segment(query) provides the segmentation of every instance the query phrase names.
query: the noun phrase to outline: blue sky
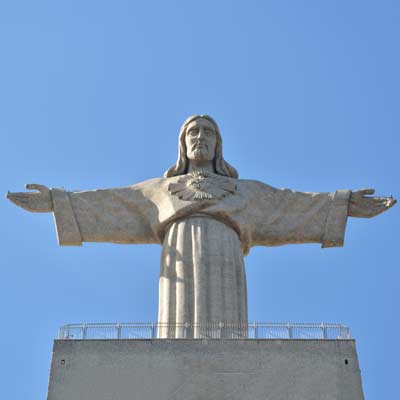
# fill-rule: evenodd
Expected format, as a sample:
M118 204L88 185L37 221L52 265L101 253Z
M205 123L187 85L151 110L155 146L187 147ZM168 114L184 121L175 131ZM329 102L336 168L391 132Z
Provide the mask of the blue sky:
M196 113L209 113L219 122L223 138L225 158L238 169L241 177L304 191L331 191L341 188L375 187L378 194L400 196L399 171L400 3L396 1L206 1L29 1L14 0L0 3L0 79L1 191L21 191L27 182L75 190L124 186L162 175L176 160L178 130L186 116ZM51 214L29 214L4 200L0 202L2 255L0 299L1 303L2 391L4 398L17 399L46 398L52 342L60 325L73 322L156 321L160 246L142 246L87 244L80 248L58 247ZM399 330L400 276L398 257L399 205L385 214L371 220L349 219L345 247L322 250L318 245L254 248L246 259L249 299L250 321L342 322L348 324L357 343L366 400L396 398L400 352L396 335Z

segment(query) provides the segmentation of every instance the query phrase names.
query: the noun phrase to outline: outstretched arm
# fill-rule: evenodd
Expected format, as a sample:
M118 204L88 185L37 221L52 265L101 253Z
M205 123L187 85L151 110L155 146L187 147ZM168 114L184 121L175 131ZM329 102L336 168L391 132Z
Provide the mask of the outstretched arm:
M143 183L131 187L75 192L70 192L60 189L50 189L44 185L34 184L25 185L27 189L37 190L33 192L26 192L8 193L7 198L20 207L32 212L54 212L58 238L60 245L80 245L84 242L142 243L158 243L159 239L156 233L158 222L158 211L145 194L144 189L147 183Z
M323 247L332 247L343 246L346 224L348 216L370 218L382 213L394 205L397 201L390 197L375 197L367 196L374 193L374 189L366 189L354 191L346 190L339 190L333 193L307 193L284 189L276 189L258 184L259 188L250 207L251 214L247 219L252 221L250 241L252 246L257 245L263 245L272 246L299 243L321 243ZM254 213L256 218L251 217Z
M366 195L371 195L375 193L375 189L363 189L352 192L350 198L348 211L348 215L352 217L367 218L371 218L380 214L392 207L397 201L391 197L372 197Z

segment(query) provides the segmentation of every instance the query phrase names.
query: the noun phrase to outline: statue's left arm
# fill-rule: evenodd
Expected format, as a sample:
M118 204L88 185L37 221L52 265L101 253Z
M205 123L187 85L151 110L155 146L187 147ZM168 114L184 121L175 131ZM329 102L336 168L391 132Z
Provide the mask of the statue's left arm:
M323 247L332 247L343 246L346 224L348 216L369 218L379 214L393 206L396 201L390 197L374 197L366 196L374 193L373 189L365 189L356 191L340 190L330 193L313 193L299 192L287 189L277 189L269 187L261 191L249 206L254 220L254 224L251 230L250 246L260 245L275 246L289 244L314 243L321 243Z

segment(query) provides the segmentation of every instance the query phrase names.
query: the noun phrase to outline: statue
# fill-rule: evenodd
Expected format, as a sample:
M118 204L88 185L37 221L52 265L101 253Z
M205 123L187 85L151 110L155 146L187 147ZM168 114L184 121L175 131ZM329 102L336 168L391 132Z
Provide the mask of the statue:
M134 244L157 243L162 244L161 264L159 286L159 323L174 325L225 321L247 324L247 292L243 257L254 246L276 246L288 244L321 243L323 247L343 246L347 216L368 218L376 216L393 206L397 201L390 197L370 197L374 192L373 188L354 191L340 190L330 193L308 193L275 188L257 181L238 179L238 172L223 159L222 140L217 123L208 115L196 115L188 118L182 126L179 138L179 154L177 163L166 172L163 178L156 178L129 187L78 192L70 192L30 183L25 187L38 192L8 193L7 197L18 206L33 212L54 212L59 245L80 245L84 242L105 242ZM177 331L171 337L180 337Z

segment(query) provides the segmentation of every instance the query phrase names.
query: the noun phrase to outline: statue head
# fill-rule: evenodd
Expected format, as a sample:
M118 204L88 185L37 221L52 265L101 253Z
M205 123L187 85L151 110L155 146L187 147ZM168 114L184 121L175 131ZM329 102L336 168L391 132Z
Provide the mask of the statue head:
M222 150L222 140L218 126L214 119L207 115L193 115L186 119L181 128L179 136L179 140L178 159L175 165L170 168L163 176L170 177L187 174L190 160L213 161L215 173L234 178L238 178L238 174L236 170L223 159Z

